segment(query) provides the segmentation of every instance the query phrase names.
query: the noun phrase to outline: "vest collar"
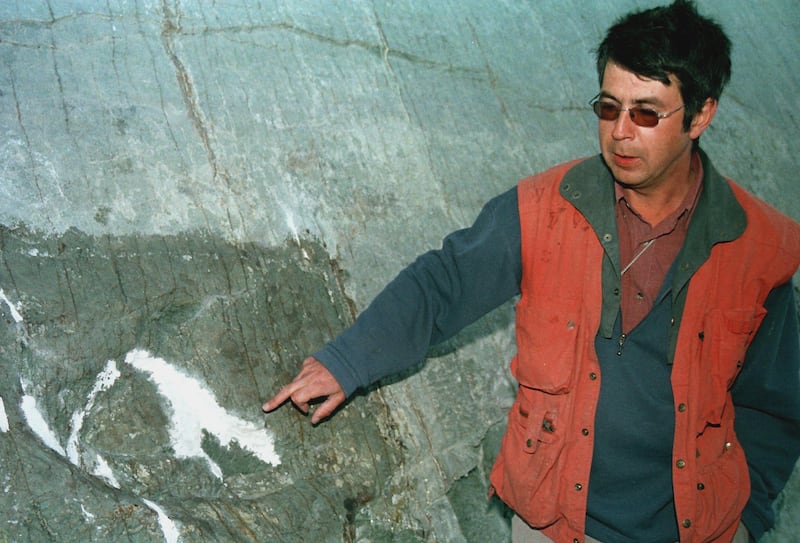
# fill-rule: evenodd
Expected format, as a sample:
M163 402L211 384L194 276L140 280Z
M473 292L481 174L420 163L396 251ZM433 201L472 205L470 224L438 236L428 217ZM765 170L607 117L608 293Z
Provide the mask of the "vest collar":
M703 168L703 187L689 226L685 243L670 270L671 284L661 291L672 294L676 318L679 322L685 300L686 286L694 273L709 257L714 244L731 241L741 236L747 225L746 213L736 198L728 182L717 171L705 153L699 150ZM602 267L603 297L599 332L605 337L611 337L614 320L619 310L619 302L616 294L620 288L620 262L615 211L615 193L613 176L599 154L577 163L565 174L559 186L560 195L584 216L593 229L605 252ZM673 351L677 336L672 336L669 340Z
M561 182L559 188L560 194L583 215L592 227L597 237L619 276L619 250L615 212L615 200L614 179L600 155L596 155L578 163L566 173Z
M699 153L703 167L703 188L690 224L686 243L681 255L681 267L694 270L707 259L713 245L737 239L745 230L747 223L746 215L725 178L720 175L704 151L700 148ZM559 188L561 195L583 215L592 226L602 245L608 250L611 245L616 249L616 258L611 259L618 263L617 231L614 210L615 193L613 176L599 154L576 164L564 177Z

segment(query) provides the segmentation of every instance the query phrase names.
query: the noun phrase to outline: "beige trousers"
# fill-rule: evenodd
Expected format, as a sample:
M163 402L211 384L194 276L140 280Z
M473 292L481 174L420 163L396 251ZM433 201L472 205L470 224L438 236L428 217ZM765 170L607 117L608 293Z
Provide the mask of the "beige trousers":
M512 535L512 543L553 543L551 539L542 534L539 530L534 529L529 526L518 516L514 515L512 519L511 529ZM749 543L749 532L741 522L731 543ZM596 539L586 536L585 543L601 543Z

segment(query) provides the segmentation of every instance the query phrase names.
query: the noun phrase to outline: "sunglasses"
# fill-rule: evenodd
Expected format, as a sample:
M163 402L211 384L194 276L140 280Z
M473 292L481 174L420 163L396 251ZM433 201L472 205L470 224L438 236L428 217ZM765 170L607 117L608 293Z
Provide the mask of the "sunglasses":
M601 100L600 95L596 95L589 103L597 117L602 120L609 121L616 121L622 111L627 111L633 123L642 127L654 127L658 125L659 121L672 115L686 106L684 104L667 113L660 113L652 109L640 106L636 106L629 108L622 108L614 103Z

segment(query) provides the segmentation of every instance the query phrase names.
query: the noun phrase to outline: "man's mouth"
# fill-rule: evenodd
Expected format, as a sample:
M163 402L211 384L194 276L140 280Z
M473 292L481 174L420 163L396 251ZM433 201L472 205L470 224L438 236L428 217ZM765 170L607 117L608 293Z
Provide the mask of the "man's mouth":
M639 159L635 156L626 155L617 153L613 153L613 160L616 165L622 168L628 168L633 167L637 163Z

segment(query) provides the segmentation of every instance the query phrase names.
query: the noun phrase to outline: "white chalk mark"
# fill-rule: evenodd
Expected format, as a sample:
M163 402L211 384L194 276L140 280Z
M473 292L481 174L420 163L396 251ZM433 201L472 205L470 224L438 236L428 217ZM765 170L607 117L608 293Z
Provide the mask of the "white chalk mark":
M152 510L157 513L162 532L166 543L178 543L180 540L180 532L175 522L167 516L167 515L161 507L155 503L146 499L141 500Z
M62 456L66 456L66 451L59 442L57 435L51 429L38 408L36 398L27 394L22 397L21 404L21 408L29 426L34 432L43 442L47 446Z
M281 205L282 209L284 212L286 219L287 226L289 229L294 239L297 244L301 249L302 254L305 260L311 260L307 252L303 247L300 239L298 229L295 223L294 215L290 209L284 205Z
M281 207L284 212L285 217L287 225L296 243L300 246L300 240L297 227L296 227L294 219L294 215L290 209L284 205L281 204Z
M90 523L94 521L95 517L95 515L91 513L87 510L83 504L80 504L81 512L85 520Z
M35 396L26 393L22 398L21 407L29 426L38 437L50 448L66 458L74 465L87 470L91 469L92 474L106 481L109 485L119 489L121 486L109 464L98 454L89 459L82 458L79 439L85 416L92 410L96 396L101 392L109 389L116 381L120 375L115 361L110 360L98 375L92 390L87 396L87 402L83 410L76 411L72 416L70 422L72 430L67 442L66 448L62 447L56 434L52 431L38 407ZM22 378L21 385L24 393L32 387Z
M203 431L216 436L224 447L236 442L241 448L249 451L262 461L273 466L281 463L276 452L272 435L259 424L239 418L230 414L218 404L214 395L205 385L160 358L155 357L143 350L133 350L126 355L125 362L137 369L150 374L150 378L157 386L159 392L171 406L169 435L176 456L180 458L200 458L206 461L212 473L220 479L224 476L221 469L202 449Z
M111 467L104 458L103 458L98 454L96 454L94 462L95 462L95 466L92 472L93 475L106 481L111 486L118 489L122 487L116 478Z
M85 417L92 409L97 395L101 392L109 389L116 381L119 377L120 373L117 369L115 361L109 359L103 371L98 374L93 388L87 396L87 401L83 409L74 412L71 418L71 424L72 430L67 442L66 450L68 458L74 465L81 466L80 449L79 439Z
M4 404L2 397L0 397L0 433L6 433L9 429L9 423L5 409Z
M104 368L98 375L92 389L87 395L87 400L83 409L74 412L71 418L71 432L67 441L66 452L67 457L71 463L84 469L91 470L92 474L102 479L111 486L119 489L121 486L109 464L99 454L95 454L94 458L89 459L83 458L81 453L80 436L85 417L91 412L98 394L111 388L121 374L117 369L115 361L109 360Z
M12 317L16 323L20 323L24 322L24 320L18 309L7 297L2 288L0 288L0 301L4 302L8 307L11 313Z

